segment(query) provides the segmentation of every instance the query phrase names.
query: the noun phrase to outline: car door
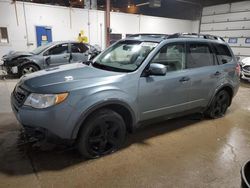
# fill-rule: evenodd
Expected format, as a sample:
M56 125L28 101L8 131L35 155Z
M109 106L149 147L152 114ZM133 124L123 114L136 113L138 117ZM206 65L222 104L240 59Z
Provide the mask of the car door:
M69 47L68 43L61 43L63 44L58 44L49 49L44 53L45 65L45 66L49 67L60 66L58 65L68 64L70 62L70 58Z
M190 86L190 82L186 70L184 70L185 62L185 43L172 43L164 46L158 52L151 61L150 64L154 63L158 63L162 64L166 66L168 71L165 76L152 76L154 75L147 76L143 76L146 74L142 74L139 81L139 106L141 114L141 120L149 119L178 112L184 111L188 109L188 89Z
M70 62L84 61L88 61L89 51L89 50L88 46L82 43L72 43L70 44L71 56L71 60Z
M216 87L218 82L222 75L218 68L219 68L216 59L216 57L213 51L212 47L209 43L195 42L187 42L187 53L186 70L188 71L191 84L189 88L189 102L190 108L206 107Z

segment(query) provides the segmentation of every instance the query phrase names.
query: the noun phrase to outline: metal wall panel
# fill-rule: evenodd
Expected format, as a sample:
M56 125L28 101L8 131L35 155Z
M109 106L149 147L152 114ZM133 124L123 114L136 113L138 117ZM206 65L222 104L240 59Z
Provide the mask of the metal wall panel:
M217 15L205 16L202 17L202 24L206 23L223 22L241 21L244 20L250 20L250 10L249 12L245 12L231 13Z
M200 29L202 34L209 34L223 37L228 43L229 40L235 40L235 43L229 43L234 53L242 58L248 56L250 57L250 43L246 43L246 38L250 38L250 0L236 3L219 5L220 6L215 6L205 7L203 10L201 24Z
M233 3L231 6L231 12L246 11L250 11L250 1L242 1L244 2Z
M235 55L239 55L248 56L250 57L250 48L240 48L232 47L232 49Z
M250 21L240 21L236 22L232 22L228 23L230 22L219 23L203 24L201 26L201 31L202 31L206 30L204 31L219 30L239 30L250 29Z
M203 12L202 15L209 15L216 14L225 13L229 12L230 8L230 5L228 4L224 4L222 5L212 6L203 8Z
M224 38L231 37L235 37L239 38L244 37L249 37L250 35L250 31L248 30L243 30L241 31L236 30L232 31L208 31L200 32L204 34L208 34L224 37Z

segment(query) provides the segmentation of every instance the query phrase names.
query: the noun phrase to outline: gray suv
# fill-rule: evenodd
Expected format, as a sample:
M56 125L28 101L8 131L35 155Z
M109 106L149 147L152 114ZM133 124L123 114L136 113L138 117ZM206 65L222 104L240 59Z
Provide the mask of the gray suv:
M100 54L91 62L70 64L44 70L23 76L17 84L11 96L11 102L12 108L18 120L27 131L32 130L47 135L55 135L66 140L74 140L81 154L88 158L94 158L114 152L121 147L125 140L126 133L134 130L143 122L151 119L166 118L172 118L190 113L200 112L211 118L218 118L224 115L239 87L239 80L240 68L230 48L222 38L208 35L189 34L159 35L152 35L134 35L117 42Z

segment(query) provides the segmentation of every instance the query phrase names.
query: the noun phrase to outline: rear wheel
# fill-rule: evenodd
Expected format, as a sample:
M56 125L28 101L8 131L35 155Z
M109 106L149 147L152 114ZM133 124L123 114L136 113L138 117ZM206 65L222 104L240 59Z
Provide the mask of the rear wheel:
M117 113L111 110L107 109L102 109L93 114L87 121L83 126L80 132L77 145L79 151L84 157L89 158L97 158L101 156L109 154L114 152L120 148L124 142L126 137L126 127L123 118Z
M26 64L22 66L19 71L19 75L22 76L26 74L28 74L38 71L39 69L36 65L32 64Z
M209 108L206 113L207 116L214 119L219 118L224 116L230 103L230 96L227 91L223 90L220 90L215 96L211 103Z

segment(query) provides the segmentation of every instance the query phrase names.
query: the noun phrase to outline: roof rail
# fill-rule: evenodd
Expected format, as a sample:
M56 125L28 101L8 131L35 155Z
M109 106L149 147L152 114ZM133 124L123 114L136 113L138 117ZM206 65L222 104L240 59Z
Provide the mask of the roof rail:
M171 35L170 34L167 38L167 39L176 38L201 38L205 39L218 40L226 42L225 41L222 37L207 34L193 33L176 33Z
M138 34L133 34L127 37L128 38L136 38L140 37L139 38L143 37L147 37L160 38L165 39L170 35L165 34L161 34L147 33L140 33Z

